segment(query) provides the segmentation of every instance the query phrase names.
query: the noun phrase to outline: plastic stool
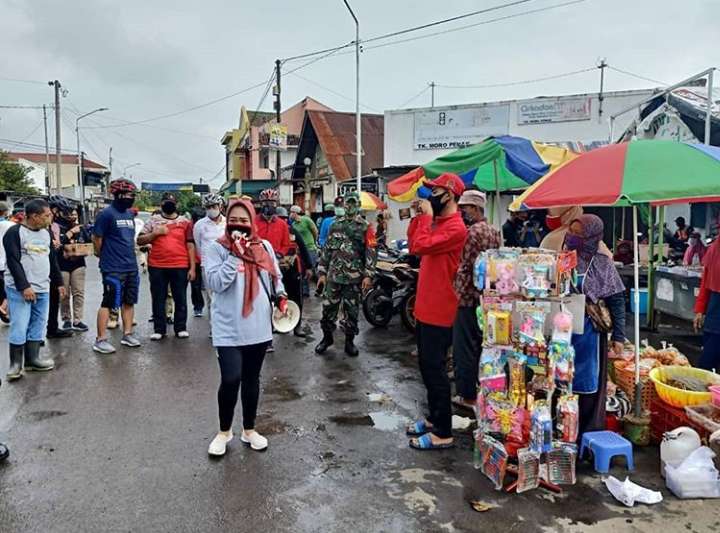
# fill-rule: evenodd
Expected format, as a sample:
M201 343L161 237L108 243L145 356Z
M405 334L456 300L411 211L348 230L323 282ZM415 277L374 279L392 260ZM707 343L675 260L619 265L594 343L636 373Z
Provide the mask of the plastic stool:
M592 451L594 458L594 467L597 472L604 473L608 473L611 461L613 457L621 455L625 457L628 470L634 470L633 452L631 442L619 435L611 431L596 431L583 434L579 456L582 460L586 448Z

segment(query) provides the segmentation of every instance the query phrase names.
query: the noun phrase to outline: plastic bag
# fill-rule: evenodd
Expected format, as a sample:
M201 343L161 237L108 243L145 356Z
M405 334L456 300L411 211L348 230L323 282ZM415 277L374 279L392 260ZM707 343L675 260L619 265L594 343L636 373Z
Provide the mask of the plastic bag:
M648 504L653 504L661 502L663 498L661 493L657 491L652 491L642 487L630 481L627 476L623 483L613 476L609 476L604 481L608 489L614 497L628 507L633 507L636 502Z
M713 462L715 454L710 448L703 446L693 451L677 468L667 463L665 470L667 487L677 498L720 498L720 476Z

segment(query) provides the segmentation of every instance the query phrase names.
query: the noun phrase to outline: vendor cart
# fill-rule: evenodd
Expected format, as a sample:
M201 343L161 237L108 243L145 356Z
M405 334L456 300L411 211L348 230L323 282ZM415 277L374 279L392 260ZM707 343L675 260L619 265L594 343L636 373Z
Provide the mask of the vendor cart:
M698 273L681 269L674 271L665 267L658 267L654 273L654 290L655 298L654 305L656 313L663 313L681 319L692 321L695 315L694 307L700 286L700 278ZM658 315L655 320L656 325L661 322Z

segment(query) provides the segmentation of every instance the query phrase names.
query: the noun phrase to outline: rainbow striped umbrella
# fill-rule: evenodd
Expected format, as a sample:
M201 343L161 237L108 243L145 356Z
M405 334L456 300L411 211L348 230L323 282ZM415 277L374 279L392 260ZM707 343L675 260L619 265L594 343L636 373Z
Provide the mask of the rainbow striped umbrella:
M550 172L522 194L512 205L510 209L533 209L574 205L591 205L600 206L679 203L714 201L720 196L720 147L664 140L639 140L610 145L580 155L565 165Z
M467 185L474 183L480 190L496 192L525 189L553 169L576 157L575 153L560 147L534 142L523 138L511 136L501 136L489 138L478 144L457 150L440 157L388 183L388 194L394 201L405 202L413 199L424 182L447 172L459 175Z

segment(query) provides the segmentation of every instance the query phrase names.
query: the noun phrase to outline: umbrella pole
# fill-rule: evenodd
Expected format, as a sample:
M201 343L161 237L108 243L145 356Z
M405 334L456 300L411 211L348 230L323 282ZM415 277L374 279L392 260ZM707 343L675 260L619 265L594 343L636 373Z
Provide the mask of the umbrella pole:
M496 197L495 195L496 203L496 210L497 218L496 222L498 229L502 235L501 214L501 209L500 194L498 178L497 169L497 160L493 158L493 166Z
M637 206L633 205L633 230L634 252L634 286L635 290L634 295L634 333L635 355L635 415L639 417L642 415L642 400L641 396L642 390L642 384L640 381L640 304L639 283L639 250Z
M658 218L655 216L655 208L651 205L649 205L649 227L648 231L649 241L648 253L649 257L648 266L648 295L646 321L648 328L653 329L654 288L655 248L655 229L654 225Z

